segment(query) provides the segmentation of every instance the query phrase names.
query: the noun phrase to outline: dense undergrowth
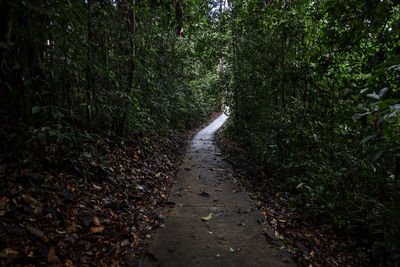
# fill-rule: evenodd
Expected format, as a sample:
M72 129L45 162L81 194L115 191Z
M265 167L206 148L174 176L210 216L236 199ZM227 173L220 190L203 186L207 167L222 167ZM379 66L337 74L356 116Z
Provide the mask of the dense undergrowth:
M231 114L228 133L251 152L257 160L272 176L279 177L296 193L292 199L298 206L311 214L318 221L331 224L335 229L352 234L371 248L375 258L388 265L396 265L400 258L400 153L399 100L400 28L399 3L394 1L243 1L230 1L230 11L226 16L226 34L231 40L231 53L226 58L229 66L225 80L229 83L228 98Z
M285 249L290 253L293 261L299 266L366 266L370 265L375 266L381 264L380 258L371 257L371 248L357 238L351 236L344 232L335 231L327 221L319 220L290 200L298 193L282 183L282 177L271 175L264 166L255 160L253 153L233 141L225 126L216 134L216 142L235 170L235 177L242 182L257 208L264 217L267 224L274 230L275 239L269 234L265 234L269 246L280 250Z

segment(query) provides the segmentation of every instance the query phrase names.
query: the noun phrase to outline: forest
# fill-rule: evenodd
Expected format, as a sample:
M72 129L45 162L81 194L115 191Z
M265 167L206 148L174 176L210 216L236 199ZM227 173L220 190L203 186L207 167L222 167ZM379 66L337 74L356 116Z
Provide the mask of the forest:
M252 164L247 172L250 198L265 205L271 195L277 196L291 215L274 220L273 215L265 218L279 224L275 230L283 234L281 248L287 249L298 266L399 266L400 258L400 2L396 0L111 0L0 0L0 150L1 197L0 202L0 263L11 266L63 265L140 266L156 228L164 221L157 207L169 208L168 195L184 153L186 143L197 130L225 110L229 118L217 136L223 153L243 154ZM301 232L302 223L314 232L299 241L292 232ZM322 227L331 233L324 238L315 234ZM339 241L332 242L332 236L340 236ZM346 243L345 249L340 249L338 243ZM241 148L234 152L229 146Z

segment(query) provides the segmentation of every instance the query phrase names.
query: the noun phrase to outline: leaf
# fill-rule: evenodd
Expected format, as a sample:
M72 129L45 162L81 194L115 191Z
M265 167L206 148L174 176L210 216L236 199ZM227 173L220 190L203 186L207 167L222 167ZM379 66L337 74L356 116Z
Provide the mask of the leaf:
M220 254L216 254L215 257L218 258L220 257Z
M394 110L395 111L400 110L400 104L396 104L394 105L390 105L390 109Z
M364 138L360 141L360 144L364 144L375 137L375 135L370 135Z
M363 113L359 113L355 114L352 116L353 120L357 120L361 118L370 114L372 113L368 111L368 112Z
M379 93L379 97L380 99L386 94L389 89L390 88L386 87L382 89L381 90Z
M27 194L22 194L21 196L27 204L31 205L35 205L37 202L34 198Z
M226 169L220 168L212 168L211 170L213 171L226 172Z
M381 150L377 152L373 158L373 160L374 162L378 160L382 155L385 151L385 149L381 149Z
M93 220L94 225L99 226L101 225L100 221L98 217L93 217L92 222Z
M122 247L125 246L129 245L130 242L129 239L126 239L122 241L121 244Z
M380 100L379 94L378 96L376 93L370 93L372 94L367 94L367 97L369 97L373 99Z
M103 226L97 226L95 227L91 227L90 230L92 233L96 233L101 232L105 229L104 228Z
M212 218L212 214L211 212L208 216L204 217L201 218L202 221L208 221Z
M235 249L234 249L230 247L229 246L229 250L232 252L235 252Z
M94 184L92 185L95 190L100 190L103 188L97 185Z
M41 107L39 106L36 106L32 107L32 114L36 114L40 112L41 111Z
M143 191L144 189L144 187L140 185L138 185L137 184L136 189Z
M257 196L255 194L251 193L249 193L249 196L253 199L257 199Z
M52 246L49 250L47 258L49 263L55 263L59 260L58 259L56 255L55 248Z
M26 228L29 232L38 237L41 238L44 236L44 233L38 229L34 227L30 226L26 226Z
M19 253L19 252L13 249L9 248L5 248L4 250L0 252L0 257L5 258L11 255L18 255Z

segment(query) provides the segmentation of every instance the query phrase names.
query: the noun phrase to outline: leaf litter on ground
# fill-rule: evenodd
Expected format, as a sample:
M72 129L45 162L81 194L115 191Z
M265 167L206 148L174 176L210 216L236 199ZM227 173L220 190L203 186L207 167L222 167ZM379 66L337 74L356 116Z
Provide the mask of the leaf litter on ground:
M148 138L144 137L134 144L121 146L112 146L105 140L97 140L90 154L86 152L72 159L59 157L59 162L48 166L37 163L21 163L17 162L1 165L0 176L3 180L2 195L0 199L0 222L2 226L2 245L0 249L0 265L35 265L48 264L69 266L92 265L98 266L115 265L128 265L140 261L141 255L146 254L147 244L151 241L152 233L163 221L163 214L166 207L174 207L175 203L166 201L185 143L185 136ZM146 149L150 142L153 150Z

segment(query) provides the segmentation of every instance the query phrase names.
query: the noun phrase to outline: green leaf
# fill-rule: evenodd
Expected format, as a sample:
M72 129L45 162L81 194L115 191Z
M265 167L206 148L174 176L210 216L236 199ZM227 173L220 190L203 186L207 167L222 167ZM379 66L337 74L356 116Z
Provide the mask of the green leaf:
M370 135L364 138L360 141L360 144L364 144L375 137L375 135Z
M252 193L249 193L249 196L253 199L257 199L257 196Z
M212 168L211 170L213 171L226 172L226 170L222 168Z
M234 249L230 247L229 246L229 250L232 252L235 252L235 249Z
M369 97L373 99L380 100L380 96L375 93L370 93L372 94L367 94L367 97Z
M389 88L387 87L383 88L379 93L379 98L381 99L387 92Z
M208 216L204 217L201 218L202 221L208 221L212 218L212 214L211 212Z
M39 106L35 106L33 107L32 108L32 114L36 114L41 111L42 108Z

